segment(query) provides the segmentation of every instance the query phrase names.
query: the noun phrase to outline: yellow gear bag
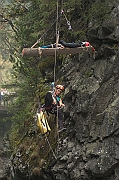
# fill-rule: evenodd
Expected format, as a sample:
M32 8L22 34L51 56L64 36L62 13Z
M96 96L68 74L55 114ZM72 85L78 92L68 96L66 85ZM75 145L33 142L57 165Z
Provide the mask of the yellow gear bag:
M40 113L37 113L37 126L38 126L40 130L43 135L49 132L50 131L51 131L50 127L48 123L47 119L46 119L44 114L43 111L40 111Z

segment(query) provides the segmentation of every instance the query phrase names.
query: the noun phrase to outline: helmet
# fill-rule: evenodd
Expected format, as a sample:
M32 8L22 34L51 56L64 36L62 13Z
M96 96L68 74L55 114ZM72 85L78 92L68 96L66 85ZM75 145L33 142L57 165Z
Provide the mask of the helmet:
M87 42L85 44L86 47L90 46L90 44L91 43Z
M65 89L63 85L58 85L57 84L56 89L59 89L63 91Z

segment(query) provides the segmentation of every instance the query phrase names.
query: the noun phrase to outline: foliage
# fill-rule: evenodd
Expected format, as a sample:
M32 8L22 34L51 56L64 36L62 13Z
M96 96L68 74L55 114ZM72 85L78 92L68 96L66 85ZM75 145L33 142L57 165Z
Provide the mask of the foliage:
M108 4L104 2L96 2L98 1L94 2L91 6L91 7L88 11L88 17L87 17L89 20L92 19L95 21L96 19L98 22L102 22L102 20L109 18L109 13L110 15L111 10Z

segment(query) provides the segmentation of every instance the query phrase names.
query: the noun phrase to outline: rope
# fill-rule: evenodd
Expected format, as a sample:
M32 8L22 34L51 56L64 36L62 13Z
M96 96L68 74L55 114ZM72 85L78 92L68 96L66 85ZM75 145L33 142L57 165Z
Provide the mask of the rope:
M57 1L57 13L56 26L56 49L58 46L58 0Z
M46 139L50 148L52 152L54 157L55 157L56 160L57 158L51 146L46 134L45 135Z
M62 16L62 11L59 17L57 17L57 18L51 25L50 27L49 25L49 27L42 35L32 46L31 48L35 47L41 40L45 35L51 28L57 21L58 23L58 19Z
M57 146L57 152L58 154L59 146L59 130L58 125L59 127L58 118L58 105L57 108L57 128L56 126L57 130L57 137L58 141Z
M58 0L57 1L57 15L56 28L56 43L55 56L54 70L54 84L56 80L56 74L55 76L56 71L56 67L57 53L57 49L59 40L59 36L58 25L58 18L59 20L58 13ZM57 119L56 123L57 135L58 141L57 139L58 144L57 145L57 151L59 148L59 134L58 121L58 104L57 107ZM61 14L62 16L62 11Z
M56 76L56 74L55 76L56 72L56 60L57 56L56 49L55 47L55 56L54 69L54 84L55 86Z
M62 9L59 17L58 14L58 0L57 1L57 18L56 19L51 25L42 35L31 47L32 48L36 46L41 40L45 35L51 28L56 22L56 38L57 40L58 30L58 19L63 16L61 15L64 14L65 19L66 19L68 27L69 30L73 30L72 29L70 22L65 14L63 10ZM63 5L63 2L62 3Z
M65 14L63 10L62 9L62 13L63 13L65 18L67 22L68 28L68 30L72 30L72 28L70 22Z
M58 0L57 1L57 12L56 25L56 49L58 46L59 37L58 26L58 17L59 19L58 14ZM56 67L57 53L55 48L55 56L54 69L54 85L56 80L56 74L55 76L56 72Z

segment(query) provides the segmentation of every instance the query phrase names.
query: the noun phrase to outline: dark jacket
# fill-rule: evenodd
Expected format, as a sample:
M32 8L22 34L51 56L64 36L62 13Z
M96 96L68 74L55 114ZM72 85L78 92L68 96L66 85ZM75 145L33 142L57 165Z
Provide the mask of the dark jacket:
M52 114L56 114L57 110L57 107L58 103L57 96L56 98L57 104L53 104L53 92L52 91L48 91L46 94L45 99L45 107L46 111Z
M45 109L49 116L49 112L51 114L55 114L57 116L58 114L58 122L60 127L62 128L63 126L63 114L62 109L58 109L57 106L59 106L60 97L58 96L54 97L56 100L57 104L53 104L53 92L50 91L46 93L45 100Z

